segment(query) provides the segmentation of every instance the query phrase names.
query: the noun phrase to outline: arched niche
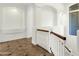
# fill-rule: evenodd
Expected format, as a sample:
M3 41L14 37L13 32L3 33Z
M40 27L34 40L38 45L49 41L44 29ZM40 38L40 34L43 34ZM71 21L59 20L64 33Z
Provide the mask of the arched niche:
M77 30L79 30L79 3L75 4L74 4L69 7L69 35L72 35L77 36Z
M47 6L40 6L42 7L36 6L35 18L36 22L36 27L52 27L57 25L57 12L55 8L51 6L45 5Z

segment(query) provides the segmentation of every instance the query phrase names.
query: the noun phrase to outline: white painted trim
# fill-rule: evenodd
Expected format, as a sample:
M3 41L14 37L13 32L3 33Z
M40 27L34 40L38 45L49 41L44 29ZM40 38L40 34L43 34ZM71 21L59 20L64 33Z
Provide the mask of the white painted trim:
M24 32L26 30L24 29L1 29L1 33L8 34L19 33Z
M77 10L68 11L70 12L68 13L78 12L79 10L78 8Z
M17 33L11 34L13 33L7 34L8 33L4 34L6 33L1 33L0 36L0 42L4 42L13 40L23 38L27 38L26 35L26 33L24 32L19 32L21 33Z
M69 7L77 3L72 3L68 5Z

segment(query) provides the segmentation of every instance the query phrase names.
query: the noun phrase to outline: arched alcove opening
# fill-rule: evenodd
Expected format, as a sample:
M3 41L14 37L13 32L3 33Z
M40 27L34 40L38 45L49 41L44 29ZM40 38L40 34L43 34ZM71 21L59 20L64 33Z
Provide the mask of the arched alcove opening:
M32 38L32 42L33 44L37 44L37 29L50 29L51 28L52 30L52 27L57 25L57 11L54 7L47 5L37 6L39 5L34 5L34 19L33 23L34 21L33 27Z
M70 49L72 49L72 54L75 55L79 55L78 50L79 52L79 46L78 48L79 44L78 36L79 24L79 16L78 18L79 14L79 4L75 3L77 4L71 4L69 7L69 12L68 19L69 17L68 22L68 33L67 40L66 41ZM74 47L73 48L73 46L74 46Z
M75 4L69 7L69 35L72 35L77 36L77 30L79 30L79 16L78 18L79 14L79 3Z

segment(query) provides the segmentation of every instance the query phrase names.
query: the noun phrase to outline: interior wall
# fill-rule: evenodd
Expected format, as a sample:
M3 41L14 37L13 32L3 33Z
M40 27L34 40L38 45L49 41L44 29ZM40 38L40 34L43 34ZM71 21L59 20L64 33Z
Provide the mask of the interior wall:
M26 28L27 37L32 37L33 24L34 18L34 10L33 5L29 5L27 8L26 17L27 21L26 19L26 27L27 29Z
M2 10L3 10L1 6L0 8L0 32L1 34L2 24L3 14Z
M48 7L44 6L42 7L36 6L36 15L35 13L36 17L35 18L36 22L36 26L39 27L44 27L51 26L51 27L57 24L56 23L55 21L57 21L57 19L56 15L57 17L56 12L57 11L53 10L53 8L46 6Z
M1 21L0 26L0 42L3 42L12 40L21 38L25 38L26 36L26 29L25 20L26 22L25 15L25 11L26 11L24 7L25 6L10 6L12 5L8 6L7 5L1 6L0 4L0 23Z
M64 20L66 17L65 17L65 6L64 6L64 3L43 3L43 4L42 3L40 4L40 3L37 3L36 5L41 7L47 6L48 7L48 6L51 8L52 8L52 11L55 10L57 11L57 25L65 25L65 20ZM56 13L55 11L54 11ZM65 17L65 18L64 17ZM55 21L55 20L54 21Z
M2 10L3 14L2 25L2 29L3 33L5 31L10 31L8 32L13 31L11 32L16 31L21 31L25 30L25 23L24 14L24 10L20 8L16 7L3 7L3 12Z

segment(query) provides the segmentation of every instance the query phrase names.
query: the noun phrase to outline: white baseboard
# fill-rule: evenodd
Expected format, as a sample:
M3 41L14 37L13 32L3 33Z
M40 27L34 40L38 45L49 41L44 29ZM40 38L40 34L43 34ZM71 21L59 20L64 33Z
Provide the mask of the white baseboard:
M21 32L21 33L9 34L0 34L0 42L10 41L13 40L23 38L27 38L25 32Z
M32 38L32 36L30 35L26 35L26 38Z

